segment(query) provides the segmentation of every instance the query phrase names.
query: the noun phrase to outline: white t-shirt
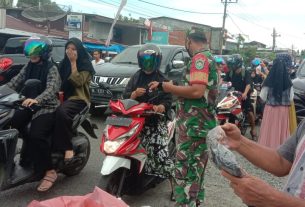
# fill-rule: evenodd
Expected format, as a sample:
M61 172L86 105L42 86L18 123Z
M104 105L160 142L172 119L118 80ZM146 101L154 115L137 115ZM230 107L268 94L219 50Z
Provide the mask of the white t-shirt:
M94 60L92 60L92 64L95 69L95 66L100 65L106 62L102 59L101 59L97 62Z

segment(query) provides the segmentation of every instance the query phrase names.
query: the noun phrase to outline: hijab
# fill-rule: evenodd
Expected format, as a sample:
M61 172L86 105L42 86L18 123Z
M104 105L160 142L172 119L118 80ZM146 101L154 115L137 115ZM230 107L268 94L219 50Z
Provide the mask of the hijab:
M87 52L82 43L79 39L75 38L70 38L66 44L65 46L65 50L66 50L68 45L71 43L76 46L77 52L77 61L76 59L77 68L78 72L87 71L92 75L94 75L95 71L90 60L89 54ZM62 61L59 66L59 72L62 80L62 84L61 89L64 93L65 100L66 99L73 95L75 89L71 82L68 79L71 74L71 64L69 59L66 53L65 54L64 58Z
M287 90L288 89L292 86L292 82L288 73L287 67L285 61L278 57L273 61L273 65L263 85L268 87L272 89L272 93L275 98L276 101L281 102L282 98L283 91Z

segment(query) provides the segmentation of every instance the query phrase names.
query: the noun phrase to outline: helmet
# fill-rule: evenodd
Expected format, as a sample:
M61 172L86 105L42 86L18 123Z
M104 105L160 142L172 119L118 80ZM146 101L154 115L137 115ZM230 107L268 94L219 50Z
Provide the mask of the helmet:
M230 70L235 70L241 68L243 65L243 58L239 55L233 55L227 59L227 65Z
M215 56L214 58L214 62L215 60L216 64L219 64L224 65L225 63L224 59L223 58L219 56Z
M44 36L40 36L42 37L32 37L28 39L25 43L24 50L24 55L27 57L34 56L38 56L45 60L49 59L53 47L52 45L52 41L46 37Z
M162 54L161 50L157 45L153 44L146 44L140 48L137 54L138 62L140 68L144 71L148 72L152 72L158 70L159 70L161 63L162 58Z
M252 66L255 67L259 66L261 62L262 61L258 58L254 58L251 62Z

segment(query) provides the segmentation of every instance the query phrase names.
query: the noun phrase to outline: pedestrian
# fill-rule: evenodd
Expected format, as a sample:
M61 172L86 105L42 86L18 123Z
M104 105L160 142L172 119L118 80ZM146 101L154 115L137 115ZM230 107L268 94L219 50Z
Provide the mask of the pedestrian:
M49 59L52 51L52 41L43 36L40 37L34 37L30 38L25 42L24 51L25 56L31 59L7 85L9 87L15 90L19 90L24 87L25 82L30 79L37 79L41 81L41 85L34 88L23 90L25 99L22 103L23 108L17 108L11 121L12 127L17 129L23 136L25 149L21 155L20 165L24 167L29 167L29 164L33 163L35 171L38 175L44 175L37 189L40 192L44 192L50 189L53 185L57 178L57 174L53 166L51 158L51 134L53 129L55 120L54 113L59 104L57 96L61 82L58 70L54 63ZM31 124L29 134L28 136L25 130L30 122ZM34 108L38 103L41 108L37 110L30 110L30 107Z
M218 93L217 89L218 85L218 75L214 64L209 63L213 61L213 57L207 47L207 39L202 30L196 28L191 30L187 35L186 40L186 48L192 59L183 78L184 86L177 86L170 82L151 82L150 89L159 88L168 93L178 96L177 111L177 148L175 170L175 185L174 189L176 202L176 206L188 206L192 207L199 206L204 200L205 195L204 188L204 175L208 157L206 141L206 136L209 130L216 126L215 110L215 101Z
M64 100L62 104L57 108L56 113L56 120L53 137L53 146L54 150L64 152L64 160L66 164L73 161L74 154L73 147L71 140L73 136L73 132L72 127L74 117L90 104L90 96L89 87L92 76L95 72L93 67L90 61L89 56L80 40L76 38L72 38L67 41L65 48L65 55L62 61L59 66L59 72L62 80L61 91L63 92Z
M289 137L290 133L289 112L289 108L293 99L293 92L292 85L285 62L279 57L273 61L273 65L271 69L269 74L263 84L263 87L260 96L265 103L265 106L260 130L260 134L258 142L262 145L276 149Z
M299 126L294 134L288 139L277 149L265 147L242 136L239 129L234 124L225 124L222 127L226 134L225 143L232 150L234 150L239 153L256 166L278 177L288 176L287 182L282 191L276 189L262 180L247 173L241 178L235 177L222 170L222 175L228 179L234 191L246 205L258 207L276 207L280 206L291 207L305 207L305 172L304 168L305 158L305 122L303 121Z
M106 62L101 58L101 52L99 50L95 50L93 53L93 57L94 59L92 60L92 64L94 68L95 70L97 66L102 64Z

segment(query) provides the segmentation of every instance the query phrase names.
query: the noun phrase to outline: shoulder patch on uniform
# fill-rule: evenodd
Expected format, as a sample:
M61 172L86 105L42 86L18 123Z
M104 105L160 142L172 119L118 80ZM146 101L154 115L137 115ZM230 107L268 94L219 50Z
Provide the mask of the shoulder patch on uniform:
M205 60L204 60L200 58L201 59L196 60L195 65L196 69L199 70L203 69L205 64Z

